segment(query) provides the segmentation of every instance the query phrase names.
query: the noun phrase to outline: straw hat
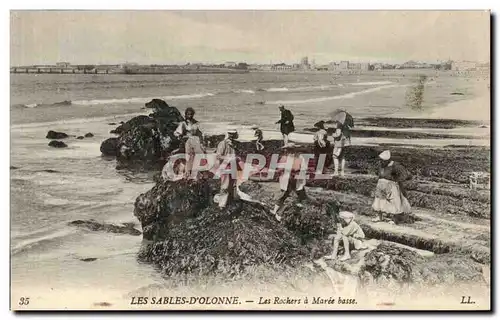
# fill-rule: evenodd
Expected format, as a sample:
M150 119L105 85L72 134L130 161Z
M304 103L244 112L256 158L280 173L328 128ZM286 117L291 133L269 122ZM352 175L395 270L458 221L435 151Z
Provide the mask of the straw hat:
M383 160L387 160L386 161L390 159L391 158L391 154L389 150L387 150L383 151L383 152L379 154L379 158Z
M259 128L257 125L252 125L251 128L253 130L255 130Z
M341 211L339 214L339 216L343 219L354 219L355 215L354 213L347 211Z

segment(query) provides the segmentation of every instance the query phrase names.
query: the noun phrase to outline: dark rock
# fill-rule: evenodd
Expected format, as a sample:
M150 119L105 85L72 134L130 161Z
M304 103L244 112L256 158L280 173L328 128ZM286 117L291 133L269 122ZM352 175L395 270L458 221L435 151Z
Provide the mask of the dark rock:
M172 122L180 122L184 120L181 114L176 107L170 107L166 102L160 99L154 99L144 105L147 108L153 109L153 113L148 116L158 118L165 118L165 121Z
M169 231L169 237L162 241L143 246L139 254L139 259L146 262L154 263L167 275L193 273L197 275L214 274L222 274L229 277L236 276L251 266L262 265L299 266L309 254L305 248L301 246L297 238L273 217L267 209L256 203L236 201L221 210L215 206L209 206L199 212L196 218L186 219L172 226Z
M431 258L425 258L412 250L388 244L383 243L378 245L375 249L366 254L360 274L362 282L366 279L374 280L379 283L388 283L392 281L400 283L409 283L414 282L432 284L455 283L458 281L482 281L482 270L479 264L465 256L460 254L441 254Z
M93 134L89 132L90 133L86 133L84 136L84 137L89 138L90 137L94 137L94 135Z
M79 136L76 138L80 140L84 139L84 136Z
M47 134L46 137L48 139L61 139L68 138L68 136L67 134L62 132L58 132L50 130Z
M98 259L96 258L83 258L79 260L85 262L90 262L95 261Z
M54 140L49 142L48 146L56 148L64 148L69 147L64 142L60 141L59 141Z
M368 253L365 258L365 265L363 271L370 273L374 279L378 279L382 277L389 279L393 279L399 282L410 282L413 277L412 270L414 265L423 262L424 258L415 252L404 248L384 244L380 244L376 249Z
M109 138L102 142L102 143L100 147L100 150L103 155L114 156L118 155L117 154L117 152L118 138Z
M359 124L363 126L372 126L390 128L435 128L450 129L458 127L474 127L478 125L482 124L481 121L459 120L449 119L436 119L414 118L406 118L384 117L373 117L369 118L365 118L359 119Z
M151 124L155 123L154 119L150 118L149 116L141 115L136 117L135 117L128 121L122 124L115 129L110 131L110 133L119 134L119 135L131 129L132 128L143 125Z
M137 165L133 164L142 160L147 168L149 164L160 163L165 163L165 160L171 152L179 148L180 142L173 134L179 123L183 118L177 108L168 106L165 101L158 99L154 99L144 105L148 108L153 109L153 113L148 116L141 115L133 118L109 132L120 135L116 141L107 139L101 146L101 153L108 155L116 155L119 163L117 167L124 168Z
M296 234L301 240L304 245L311 241L317 239L324 239L330 234L335 233L339 210L339 204L332 200L322 200L310 198L304 202L302 207L298 207L296 204L296 199L291 197L285 204L280 214L282 217L282 221L286 228Z
M45 170L41 170L42 172L53 173L59 173L59 171L51 169L43 169Z
M90 220L76 220L69 223L69 225L87 229L93 231L101 231L114 233L127 234L136 236L141 235L141 232L132 226L128 224L127 225L119 226L111 224L104 223L100 223L92 219Z
M112 122L108 123L108 125L116 125L116 123L115 122Z
M19 168L19 167L14 166L10 166L10 170L20 169Z
M142 225L143 235L144 239L151 240L156 240L165 239L169 233L169 229L175 224L183 221L188 218L194 218L204 209L213 203L213 197L218 191L220 181L210 178L209 173L201 179L197 180L190 179L173 182L169 181L161 182L157 183L152 189L145 193L138 196L135 202L134 214Z
M278 222L267 207L262 204L235 200L222 210L213 202L213 197L219 190L219 181L214 179L209 173L196 180L183 180L174 182L160 181L149 191L139 196L136 200L134 214L142 224L144 239L154 242L142 247L138 257L143 261L153 263L160 267L165 274L188 273L192 272L205 274L221 272L229 276L236 274L250 266L265 264L295 265L311 258L310 243L313 238L321 239L331 232L338 210L336 203L330 200L310 199L304 204L304 208L296 208L287 202L282 212L283 222ZM274 197L257 183L247 181L240 186L240 190L261 201L272 203Z
M53 105L56 106L67 106L72 105L72 101L70 100L65 100L63 101L54 103Z
M151 161L158 160L165 157L179 145L179 141L173 136L173 130L164 134L162 134L153 123L151 126L147 125L134 126L129 130L123 132L119 138L119 142L117 146L117 159L124 162L136 160Z

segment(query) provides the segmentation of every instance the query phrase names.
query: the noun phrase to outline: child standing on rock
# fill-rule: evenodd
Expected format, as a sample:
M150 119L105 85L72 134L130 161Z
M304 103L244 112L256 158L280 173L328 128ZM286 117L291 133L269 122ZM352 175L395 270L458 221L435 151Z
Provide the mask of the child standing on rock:
M363 241L365 238L365 234L361 228L354 220L355 214L347 211L343 211L339 213L342 222L337 225L337 233L334 238L333 247L333 252L330 256L325 256L324 259L331 260L335 260L337 257L338 250L341 239L344 247L344 255L340 259L340 261L344 261L351 258L350 251L350 245L352 244L356 250L365 249L366 247Z
M340 168L340 175L344 177L345 171L345 148L351 145L349 129L341 123L337 121L334 127L334 131L332 135L333 137L333 150L334 174L335 176L339 175L339 166Z
M255 125L250 128L253 130L254 130L254 136L256 139L255 141L256 145L256 149L257 151L261 151L264 149L264 145L262 144L263 138L263 133L261 129L256 125Z

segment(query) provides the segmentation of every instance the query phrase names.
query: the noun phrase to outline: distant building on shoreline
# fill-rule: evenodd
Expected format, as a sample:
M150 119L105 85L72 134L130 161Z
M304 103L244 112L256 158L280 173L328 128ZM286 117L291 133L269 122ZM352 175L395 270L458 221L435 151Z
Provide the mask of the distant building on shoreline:
M367 71L371 69L370 64L368 63L352 63L348 61L340 61L339 63L333 62L329 64L328 69L331 71L350 71L348 70L357 71Z
M288 65L284 63L279 63L281 64L276 64L271 66L271 70L274 71L291 71L293 70L293 66L292 65Z
M471 61L452 61L451 64L451 71L460 74L474 74L478 73L480 74L487 75L491 73L491 69L490 64L489 62L483 63Z
M71 63L67 62L57 62L56 65L56 67L67 68L71 66Z
M238 62L228 61L220 64L190 63L179 65L158 64L144 65L131 62L127 62L119 64L102 64L92 65L72 64L69 62L60 62L50 65L43 65L19 66L11 67L11 73L85 73L134 74L138 73L143 74L192 73L229 73L243 71L288 72L305 72L314 71L344 73L350 74L376 70L431 69L444 71L449 70L459 73L464 73L479 72L482 74L486 74L490 72L490 62L482 63L471 61L454 61L450 60L430 63L414 61L412 60L399 64L393 64L378 62L372 64L368 62L352 62L345 60L317 66L315 62L309 63L309 57L302 57L298 63L287 64L283 62L279 63L259 64L248 64L245 62Z
M310 66L309 61L307 56L302 58L300 64L302 69L305 70L309 70L310 68Z
M229 61L231 62L225 62L224 65L226 68L233 68L237 67L238 64L235 62Z
M469 71L476 70L478 63L471 61L453 61L451 64L451 70L454 71Z

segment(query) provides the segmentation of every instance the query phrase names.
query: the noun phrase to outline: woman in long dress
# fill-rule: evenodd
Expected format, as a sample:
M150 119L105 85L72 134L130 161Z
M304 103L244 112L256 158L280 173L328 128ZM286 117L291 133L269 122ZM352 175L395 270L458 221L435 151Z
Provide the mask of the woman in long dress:
M379 173L379 178L375 192L375 198L372 207L374 211L378 212L378 217L372 221L377 222L382 221L385 214L392 218L393 221L401 221L403 216L411 213L411 206L404 194L403 184L402 183L410 178L410 175L406 169L400 164L392 160L391 157L390 151L386 150L379 155L379 158L383 161Z
M294 117L291 111L287 109L282 105L279 108L281 113L281 117L279 121L276 122L276 124L280 124L280 130L282 134L283 138L284 145L287 145L289 141L288 135L293 132L295 131L294 122L293 123Z
M185 111L185 121L180 122L174 134L177 138L182 140L184 143L187 163L186 164L186 176L190 175L193 165L194 156L197 154L201 154L205 153L205 149L203 145L203 135L200 129L200 126L198 121L194 119L195 112L193 108L189 107Z

